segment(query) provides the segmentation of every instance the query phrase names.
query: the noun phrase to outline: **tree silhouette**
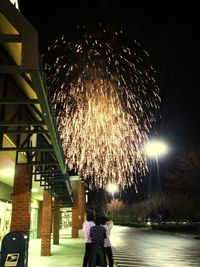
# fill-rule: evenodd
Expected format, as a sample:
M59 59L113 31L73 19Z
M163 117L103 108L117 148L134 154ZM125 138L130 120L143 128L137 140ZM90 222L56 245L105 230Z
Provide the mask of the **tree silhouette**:
M179 193L186 195L195 202L200 203L200 151L198 150L196 151L192 151L183 155L178 158L178 164L177 169L175 172L166 174L167 180L166 187L169 190L166 190L174 194Z

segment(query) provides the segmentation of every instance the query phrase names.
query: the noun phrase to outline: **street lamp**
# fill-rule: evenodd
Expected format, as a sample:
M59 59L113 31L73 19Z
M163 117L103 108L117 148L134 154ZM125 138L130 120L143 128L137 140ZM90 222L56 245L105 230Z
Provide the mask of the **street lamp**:
M145 149L147 156L152 157L158 158L159 157L165 155L168 151L168 147L166 143L164 141L160 140L152 140L150 141L146 144Z
M149 156L151 158L155 158L157 171L157 175L159 190L162 191L161 189L160 176L159 166L158 162L158 158L164 156L168 151L168 147L166 143L164 141L160 140L150 140L145 146L145 151L148 157Z
M106 190L110 193L111 193L112 197L111 204L110 204L112 208L111 209L110 211L112 212L112 218L116 216L116 210L115 206L114 193L118 191L118 187L117 184L113 183L108 183Z
M107 186L107 191L111 193L114 199L114 193L118 191L118 187L117 184L113 183L109 183Z

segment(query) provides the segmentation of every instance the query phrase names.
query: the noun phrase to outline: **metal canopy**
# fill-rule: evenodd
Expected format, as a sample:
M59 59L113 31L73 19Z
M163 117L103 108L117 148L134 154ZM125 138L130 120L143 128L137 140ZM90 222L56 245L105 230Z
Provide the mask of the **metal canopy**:
M39 181L41 186L51 191L52 195L58 198L63 206L73 206L73 197L68 173L65 162L64 156L57 129L52 108L49 102L49 98L45 80L45 76L42 70L38 50L38 35L36 31L33 27L13 5L7 0L1 0L0 3L0 152L16 153L16 164L21 165L25 165L35 178L35 181ZM9 140L9 146L6 144L5 139Z

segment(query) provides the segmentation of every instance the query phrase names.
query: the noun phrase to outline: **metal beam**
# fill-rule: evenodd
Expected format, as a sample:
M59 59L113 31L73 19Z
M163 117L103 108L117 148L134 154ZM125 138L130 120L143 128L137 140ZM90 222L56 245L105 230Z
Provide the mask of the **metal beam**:
M0 99L0 104L4 105L11 104L38 104L39 100L38 102L38 99Z
M0 34L0 42L22 42L22 35L20 34Z
M46 170L36 170L30 173L33 175L50 175L50 176L54 175L54 177L58 177L62 176L63 178L63 175L60 171L56 170L58 171Z
M17 130L19 129L14 130L10 130L4 129L6 130L1 131L3 130L0 130L0 134L47 134L50 132L47 130L39 129L29 130L31 129L23 130Z
M16 73L14 74L19 73L25 72L24 73L29 72L27 71L22 71L21 67L17 65L0 65L0 74L9 74Z
M58 165L58 162L55 162L51 161L53 162L49 161L50 162L46 161L31 161L33 162L29 162L23 163L25 162L21 163L23 162L17 163L16 163L17 165L28 166L36 166L45 165L49 166Z
M28 126L32 125L37 126L43 126L47 124L43 121L0 121L0 126Z
M2 147L4 148L0 148L0 151L11 151L26 152L30 152L34 151L39 152L37 151L41 152L39 151L44 152L50 152L54 151L54 148L52 147L23 147L25 148L21 147Z
M50 111L49 104L48 99L47 101L46 91L43 84L41 74L37 72L31 72L31 77L33 81L34 88L38 96L39 101L43 111L45 110L45 114L43 114L43 118L48 126L49 132L52 142L53 147L54 147L57 158L61 169L63 174L68 174L65 162L64 155L61 144L59 141L60 139L56 128L55 127L56 122L53 119L52 115Z

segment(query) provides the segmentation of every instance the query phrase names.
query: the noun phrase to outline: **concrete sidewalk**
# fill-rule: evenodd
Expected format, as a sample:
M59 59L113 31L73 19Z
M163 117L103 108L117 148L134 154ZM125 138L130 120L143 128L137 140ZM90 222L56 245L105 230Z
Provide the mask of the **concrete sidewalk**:
M79 231L79 238L71 238L71 228L67 228L66 230L61 230L60 233L60 244L58 245L51 245L51 256L40 256L41 248L41 239L34 239L29 241L29 250L28 263L28 267L68 267L66 266L75 267L81 267L82 265L83 258L85 247L85 245L82 231Z

